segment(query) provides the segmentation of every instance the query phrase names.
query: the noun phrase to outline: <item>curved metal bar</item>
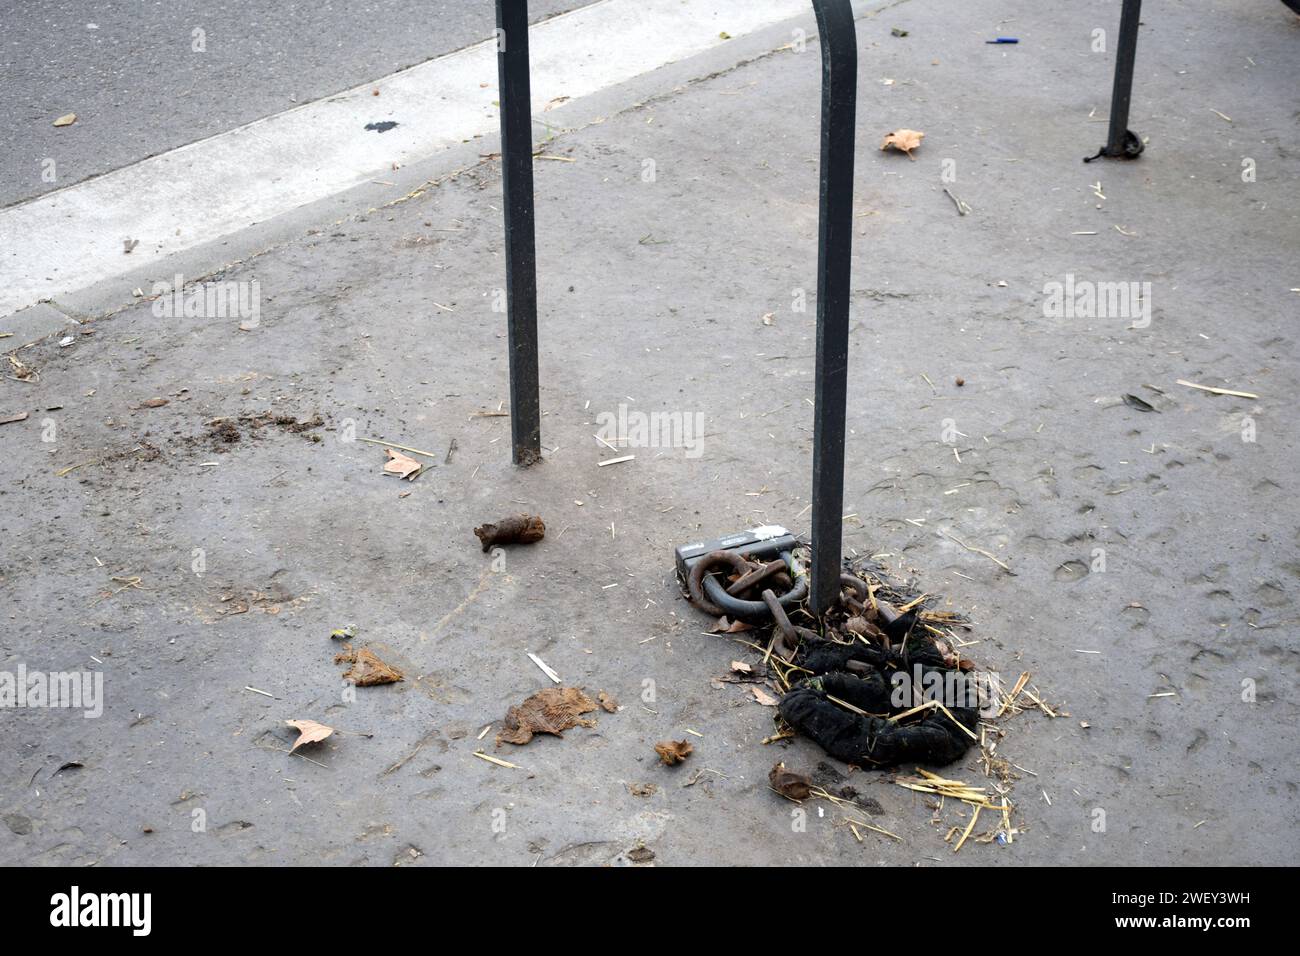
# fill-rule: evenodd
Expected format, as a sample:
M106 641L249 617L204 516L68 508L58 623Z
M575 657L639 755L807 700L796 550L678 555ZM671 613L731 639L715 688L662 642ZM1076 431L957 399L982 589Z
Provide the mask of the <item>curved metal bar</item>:
M811 609L820 617L838 601L841 552L851 259L852 210L857 69L857 44L851 0L811 0L818 24L822 57L817 342L814 425ZM527 31L527 0L496 0L506 238L507 298L510 357L512 439L515 464L529 465L540 458L540 410L538 383L535 253Z
M744 600L728 594L716 577L709 575L703 579L703 591L707 599L724 613L751 623L765 621L770 618L770 612L765 602ZM808 581L806 577L801 577L796 580L793 588L778 599L782 607L793 610L808 596Z

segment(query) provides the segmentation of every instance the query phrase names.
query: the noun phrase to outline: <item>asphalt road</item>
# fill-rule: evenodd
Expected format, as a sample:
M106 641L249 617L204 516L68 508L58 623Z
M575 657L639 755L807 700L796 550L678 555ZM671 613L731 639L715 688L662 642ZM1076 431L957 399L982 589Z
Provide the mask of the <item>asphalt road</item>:
M142 2L135 0L45 0L7 10L0 48L0 102L5 121L0 127L0 207L16 203L442 55L489 37L495 23L491 0L313 0L309 2L254 0ZM533 22L585 5L584 0L533 0L530 7ZM79 117L72 127L54 128L53 120L72 111Z

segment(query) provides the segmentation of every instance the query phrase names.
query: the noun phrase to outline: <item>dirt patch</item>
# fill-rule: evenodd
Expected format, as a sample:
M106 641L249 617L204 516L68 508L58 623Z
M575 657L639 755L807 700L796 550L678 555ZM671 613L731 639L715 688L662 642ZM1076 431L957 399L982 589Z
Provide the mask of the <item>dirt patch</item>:
M310 441L321 442L321 436L309 433L326 425L325 421L319 414L300 420L291 415L277 414L268 411L254 414L244 414L234 418L226 417L211 420L205 424L206 430L202 438L216 451L226 451L246 438L257 439L262 437L264 428L273 427L287 433L305 435Z
M236 584L224 584L211 591L205 599L195 604L194 609L200 619L208 623L252 612L258 612L271 616L298 611L311 600L312 590L296 594L275 579L265 585L254 587Z
M226 445L235 443L241 440L241 434L237 425L232 420L223 420L209 427L208 437L217 445Z
M324 426L324 420L320 415L316 415L312 419L300 421L291 416L275 416L270 423L289 433L298 434L310 431Z

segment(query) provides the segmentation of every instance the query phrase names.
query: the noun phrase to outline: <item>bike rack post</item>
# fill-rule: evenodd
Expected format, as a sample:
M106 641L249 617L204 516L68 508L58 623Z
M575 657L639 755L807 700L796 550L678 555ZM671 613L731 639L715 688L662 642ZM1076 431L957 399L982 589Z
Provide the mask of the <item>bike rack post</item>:
M850 0L813 0L819 31L822 59L821 131L817 317L812 508L812 557L810 603L813 614L820 617L838 603L840 587L848 357L857 65L856 33Z
M812 525L811 608L819 617L838 603L840 588L851 262L851 245L857 66L857 45L851 0L812 0L819 28L822 62L821 133ZM505 220L512 429L515 464L528 465L540 459L540 414L538 380L532 154L527 35L527 0L496 0Z
M1144 145L1140 137L1128 129L1133 77L1140 20L1141 0L1123 0L1109 123L1108 140L1099 153L1084 160L1089 162L1101 157L1134 159L1143 152Z
M497 44L506 261L506 289L510 390L510 411L514 463L525 467L541 460L533 171L527 0L496 0Z

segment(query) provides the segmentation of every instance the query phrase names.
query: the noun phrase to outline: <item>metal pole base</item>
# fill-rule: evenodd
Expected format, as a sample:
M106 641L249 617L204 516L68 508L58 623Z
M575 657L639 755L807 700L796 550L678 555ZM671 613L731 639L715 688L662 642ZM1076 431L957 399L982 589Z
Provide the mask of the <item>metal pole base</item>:
M1130 160L1138 158L1146 148L1139 135L1131 130L1126 130L1123 135L1122 144L1118 147L1113 147L1108 144L1101 149L1097 154L1083 159L1086 164L1101 158L1114 158Z
M1102 157L1109 158L1135 159L1144 151L1144 145L1140 137L1128 128L1137 41L1140 23L1141 0L1124 0L1122 10L1109 122L1108 141L1096 155L1084 159L1085 164Z

